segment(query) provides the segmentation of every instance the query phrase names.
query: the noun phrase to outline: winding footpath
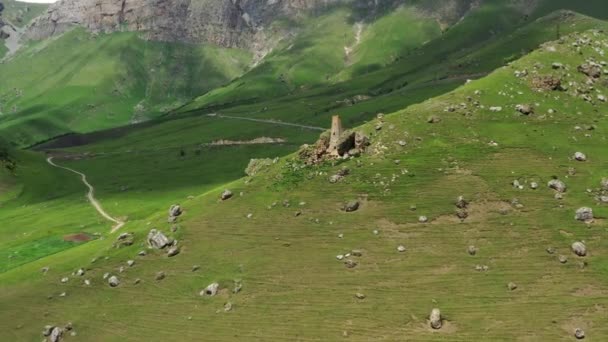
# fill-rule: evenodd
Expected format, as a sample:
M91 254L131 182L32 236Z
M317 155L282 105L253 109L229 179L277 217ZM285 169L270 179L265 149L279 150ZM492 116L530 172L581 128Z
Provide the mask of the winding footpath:
M95 199L94 194L95 189L87 180L85 174L77 171L70 168L59 165L53 162L53 157L47 158L47 163L54 167L63 169L71 172L81 176L82 181L89 190L87 194L87 198L91 205L95 208L97 212L107 220L112 222L116 224L112 228L111 233L115 232L125 225L125 222L111 216L105 211L97 199Z

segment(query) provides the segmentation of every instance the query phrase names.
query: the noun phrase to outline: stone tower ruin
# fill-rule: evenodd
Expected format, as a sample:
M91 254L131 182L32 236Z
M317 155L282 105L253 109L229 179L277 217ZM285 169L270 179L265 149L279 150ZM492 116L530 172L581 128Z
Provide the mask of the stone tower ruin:
M332 118L332 123L330 135L330 139L328 151L330 155L335 156L339 156L338 149L338 145L340 137L343 133L343 129L340 117L339 115L334 115Z

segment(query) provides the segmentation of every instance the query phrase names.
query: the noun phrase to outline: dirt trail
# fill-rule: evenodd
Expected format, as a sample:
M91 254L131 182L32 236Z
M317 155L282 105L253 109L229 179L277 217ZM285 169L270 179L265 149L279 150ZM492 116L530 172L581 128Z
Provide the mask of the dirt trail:
M82 173L72 169L62 166L56 164L52 161L53 157L49 157L47 160L48 164L54 167L63 169L79 175L81 176L82 181L89 190L87 194L87 197L92 206L96 209L97 212L107 220L115 223L111 231L112 233L118 230L125 225L125 222L115 218L111 216L106 212L98 201L94 196L94 187L86 180L86 175Z
M293 123L289 123L275 120L267 119L258 119L245 117L231 116L224 115L220 114L207 114L207 116L214 117L231 119L251 121L254 122L266 123L286 126L297 127L305 129L321 131L326 131L326 128L313 126L303 125Z

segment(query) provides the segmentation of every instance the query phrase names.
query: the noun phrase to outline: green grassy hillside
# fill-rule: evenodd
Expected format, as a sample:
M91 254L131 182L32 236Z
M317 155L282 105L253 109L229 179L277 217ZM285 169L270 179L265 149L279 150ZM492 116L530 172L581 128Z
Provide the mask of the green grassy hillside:
M187 99L225 83L245 70L250 62L250 54L242 51L187 44L152 42L142 40L134 33L120 33L105 35L92 35L79 30L74 30L53 41L35 42L23 49L9 62L0 65L0 99L2 115L0 119L0 132L8 140L20 146L25 146L70 132L88 132L147 120L179 105Z
M3 0L4 10L2 13L2 18L12 24L18 27L24 27L33 19L38 16L42 13L47 9L49 5L45 4L29 3L12 0Z
M526 57L444 95L372 121L358 129L371 136L371 145L361 157L306 167L295 153L256 175L226 184L207 183L206 176L218 175L215 169L186 173L198 163L188 149L183 156L177 148L161 163L146 164L151 152L99 156L60 162L91 174L91 181L100 189L99 198L117 215L137 217L122 230L134 233L134 246L113 248L118 233L108 235L109 223L98 239L0 273L0 335L4 339L40 340L43 326L72 324L78 337L67 336L65 340L116 341L128 339L164 340L178 335L185 340L405 340L428 341L512 340L571 341L576 328L585 329L587 341L604 341L608 336L605 318L608 271L604 237L608 205L596 200L601 179L607 176L608 164L605 155L608 123L601 95L608 94L604 72L592 82L577 68L588 60L604 61L600 46L608 45L608 34L591 31L549 43ZM173 258L152 249L143 257L137 255L145 246L145 237L151 228L158 228L177 239L182 252ZM185 210L172 234L166 211L171 204L179 202ZM587 224L573 220L576 209L584 206L592 207L596 220ZM429 329L428 316L432 308L441 308L444 326L439 330ZM559 200L546 183L556 176L569 187ZM135 150L143 146L144 132L136 132L120 137ZM355 268L348 268L335 256L359 249ZM456 218L456 198L461 195L469 201L466 220ZM216 297L199 297L198 292L214 281L222 289ZM588 256L579 258L569 250L573 241L585 241ZM351 214L340 210L343 202L359 199L361 207ZM199 129L219 125L227 118L200 118ZM83 213L61 206L56 217L86 217ZM351 173L334 185L328 178L346 166ZM107 272L118 277L122 284L112 289L102 277ZM31 170L45 170L39 157L31 155ZM545 80L560 80L564 90L550 90ZM179 139L163 134L164 144L180 147ZM155 204L141 211L129 197ZM120 184L135 184L133 193L120 195ZM236 195L224 202L217 200L226 187ZM4 242L14 240L15 232L3 225ZM101 141L110 149L126 152L117 142ZM534 112L524 116L515 106L530 105ZM587 161L573 161L574 152L585 152ZM77 147L70 152L100 149L98 145ZM222 159L210 165L236 163L237 159ZM260 134L277 132L260 123ZM26 209L39 196L33 188ZM85 268L85 276L71 275L78 268ZM474 256L466 252L471 244L478 249ZM240 292L232 293L235 283L243 284ZM165 279L154 280L159 271L165 271ZM53 179L75 176L58 172ZM518 284L514 291L507 288L509 281ZM419 216L428 216L428 223L419 223ZM567 256L567 263L558 262L559 255ZM133 268L125 265L129 259L136 260ZM43 266L51 267L45 275L39 271ZM285 138L299 135L285 130ZM211 152L199 156L214 160ZM65 194L56 199L62 201L72 195ZM165 168L155 177L156 168Z

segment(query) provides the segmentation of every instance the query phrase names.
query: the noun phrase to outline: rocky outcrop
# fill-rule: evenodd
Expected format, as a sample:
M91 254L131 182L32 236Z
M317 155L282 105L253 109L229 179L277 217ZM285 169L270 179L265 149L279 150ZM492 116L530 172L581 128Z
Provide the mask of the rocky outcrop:
M166 41L178 41L194 43L210 43L223 47L247 48L262 54L269 51L280 39L293 34L297 24L288 26L275 25L270 29L272 23L284 17L293 22L307 15L318 15L339 4L348 4L352 9L352 14L355 20L363 20L373 18L402 4L411 4L417 6L420 14L434 18L444 26L448 26L457 22L472 9L478 6L484 0L450 0L417 2L410 0L378 0L374 1L362 0L63 0L51 5L45 13L33 21L26 34L26 38L38 40L58 35L77 25L93 32L137 31L146 39Z

